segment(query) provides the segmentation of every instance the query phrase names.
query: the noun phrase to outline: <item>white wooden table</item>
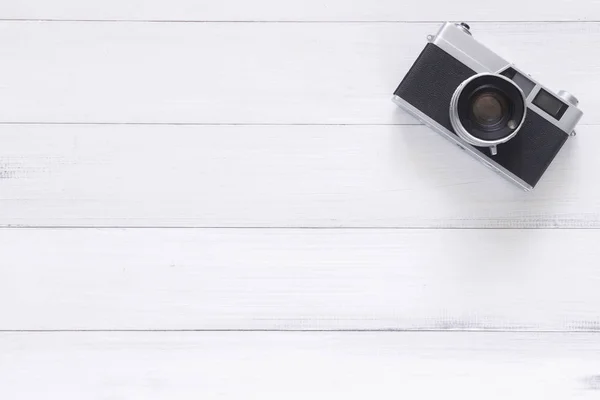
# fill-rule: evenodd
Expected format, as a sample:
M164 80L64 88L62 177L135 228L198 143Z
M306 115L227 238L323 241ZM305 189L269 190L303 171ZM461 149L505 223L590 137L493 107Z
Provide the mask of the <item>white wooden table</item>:
M339 398L600 399L600 0L480 2L476 0L412 2L386 0L222 1L192 0L4 0L0 4L0 399L282 399ZM443 20L469 21L476 37L550 87L574 92L586 113L574 141L570 139L533 193L521 192L392 105L391 94L426 42Z

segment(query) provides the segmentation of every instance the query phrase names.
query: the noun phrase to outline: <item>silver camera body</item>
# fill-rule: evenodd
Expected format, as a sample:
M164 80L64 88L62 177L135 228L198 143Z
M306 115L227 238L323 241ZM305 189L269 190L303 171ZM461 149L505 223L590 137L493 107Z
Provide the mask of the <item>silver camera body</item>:
M533 189L568 137L575 135L574 129L583 115L574 96L564 91L554 93L525 73L474 39L467 24L446 22L435 36L428 36L428 44L394 93L393 102L494 170L526 190Z

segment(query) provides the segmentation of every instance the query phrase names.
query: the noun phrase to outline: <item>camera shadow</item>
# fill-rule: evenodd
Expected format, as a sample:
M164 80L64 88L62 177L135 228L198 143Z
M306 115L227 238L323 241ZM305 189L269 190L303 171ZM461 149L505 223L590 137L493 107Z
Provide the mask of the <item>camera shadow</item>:
M570 221L565 220L569 199L564 190L572 184L576 170L572 164L578 150L577 138L572 138L567 141L534 190L527 192L520 187L484 165L459 147L428 127L421 124L413 118L413 124L392 126L391 143L390 149L392 158L396 159L395 168L410 169L411 179L418 182L417 187L431 201L432 215L439 215L439 220L430 224L446 227L479 228L548 228L564 225ZM405 113L402 109L397 109L395 113Z

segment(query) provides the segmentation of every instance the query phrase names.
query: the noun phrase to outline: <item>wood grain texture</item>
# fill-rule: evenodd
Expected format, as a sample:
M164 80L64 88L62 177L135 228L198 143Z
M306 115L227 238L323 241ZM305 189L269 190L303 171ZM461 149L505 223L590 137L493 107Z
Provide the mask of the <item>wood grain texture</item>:
M321 227L596 228L600 227L600 189L594 184L600 165L597 150L600 146L600 126L582 126L577 137L569 140L534 192L526 193L466 155L458 148L424 126L167 126L7 125L2 128L0 152L0 224L4 226L253 227Z
M0 231L0 258L3 263L0 273L0 330L176 329L293 330L524 330L547 331L600 331L600 272L599 231L592 230L311 230L245 229L241 230L147 229L128 230L96 229L5 229Z
M355 0L351 1L337 0L296 0L292 1L258 0L252 2L233 0L214 1L206 0L173 0L169 1L151 0L97 0L84 2L76 0L20 0L0 3L0 18L35 19L149 20L210 21L350 21L394 21L483 20L536 21L557 20L561 21L580 20L587 21L600 19L600 2L596 0L579 0L575 2L567 0L553 1L551 6L545 6L535 1L506 0L502 2L490 2L483 4L475 0L448 1L438 0L431 0L425 3L387 0Z
M425 36L438 30L439 24L390 23L325 24L321 23L274 24L246 23L196 24L41 22L6 22L0 22L0 122L47 122L256 124L415 124L414 120L390 102L391 95L426 43ZM599 108L600 64L591 49L600 48L600 23L476 23L472 30L479 39L551 88L568 90L579 98L583 111L589 110L582 124L600 124L600 114L592 111Z
M0 2L0 370L0 398L120 399L307 398L445 398L451 393L463 399L592 399L600 394L600 190L595 184L600 161L596 154L600 143L600 62L593 49L600 48L600 1L509 1L483 4L474 0L420 2L319 0L293 1L93 0L21 0ZM585 114L577 139L570 140L533 194L519 191L396 108L389 97L440 20L470 20L476 37L551 88L566 89L578 96Z
M250 398L271 399L342 398L347 399L388 398L432 399L445 397L450 393L460 394L461 399L588 399L598 399L600 387L600 342L597 335L581 334L550 334L410 333L396 334L374 333L184 333L98 333L0 334L0 397L18 400L51 396L67 400L139 398L150 399L229 399Z

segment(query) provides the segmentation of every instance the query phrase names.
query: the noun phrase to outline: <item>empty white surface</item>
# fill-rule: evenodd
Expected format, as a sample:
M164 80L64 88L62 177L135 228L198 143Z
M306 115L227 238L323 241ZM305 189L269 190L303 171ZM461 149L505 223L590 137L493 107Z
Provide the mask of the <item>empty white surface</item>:
M233 329L290 330L371 329L600 331L600 251L595 230L441 230L181 229L34 229L2 229L0 233L0 257L4 262L0 274L0 330L29 329Z
M127 20L192 21L389 21L408 21L475 20L496 21L500 20L517 21L546 21L550 20L567 21L578 20L591 21L600 19L600 2L596 0L554 0L551 6L537 1L506 0L502 2L482 2L474 0L446 1L442 0L429 0L426 4L393 0L309 0L297 1L258 0L252 1L226 0L216 1L204 0L89 0L84 2L77 0L20 0L0 3L0 14L3 18L111 20Z
M534 192L524 192L463 153L460 149L423 126L255 126L7 125L2 127L3 144L0 148L0 224L6 226L63 226L280 227L408 227L597 228L600 224L600 187L594 183L599 169L600 126L582 126L577 137L569 140Z
M0 334L0 396L16 400L46 397L59 393L61 399L164 398L190 399L255 398L267 399L346 398L352 399L379 398L431 399L457 395L462 399L598 399L600 387L600 343L597 335L582 334L450 333L214 333L182 332L80 333Z
M390 23L223 23L213 24L191 23L14 22L0 22L0 122L196 123L207 124L403 124L416 122L390 102L393 92L425 45L427 35L437 32L440 24ZM478 39L554 90L564 89L578 96L584 111L583 124L600 124L599 108L600 62L589 49L600 48L600 23L475 23L471 29Z

